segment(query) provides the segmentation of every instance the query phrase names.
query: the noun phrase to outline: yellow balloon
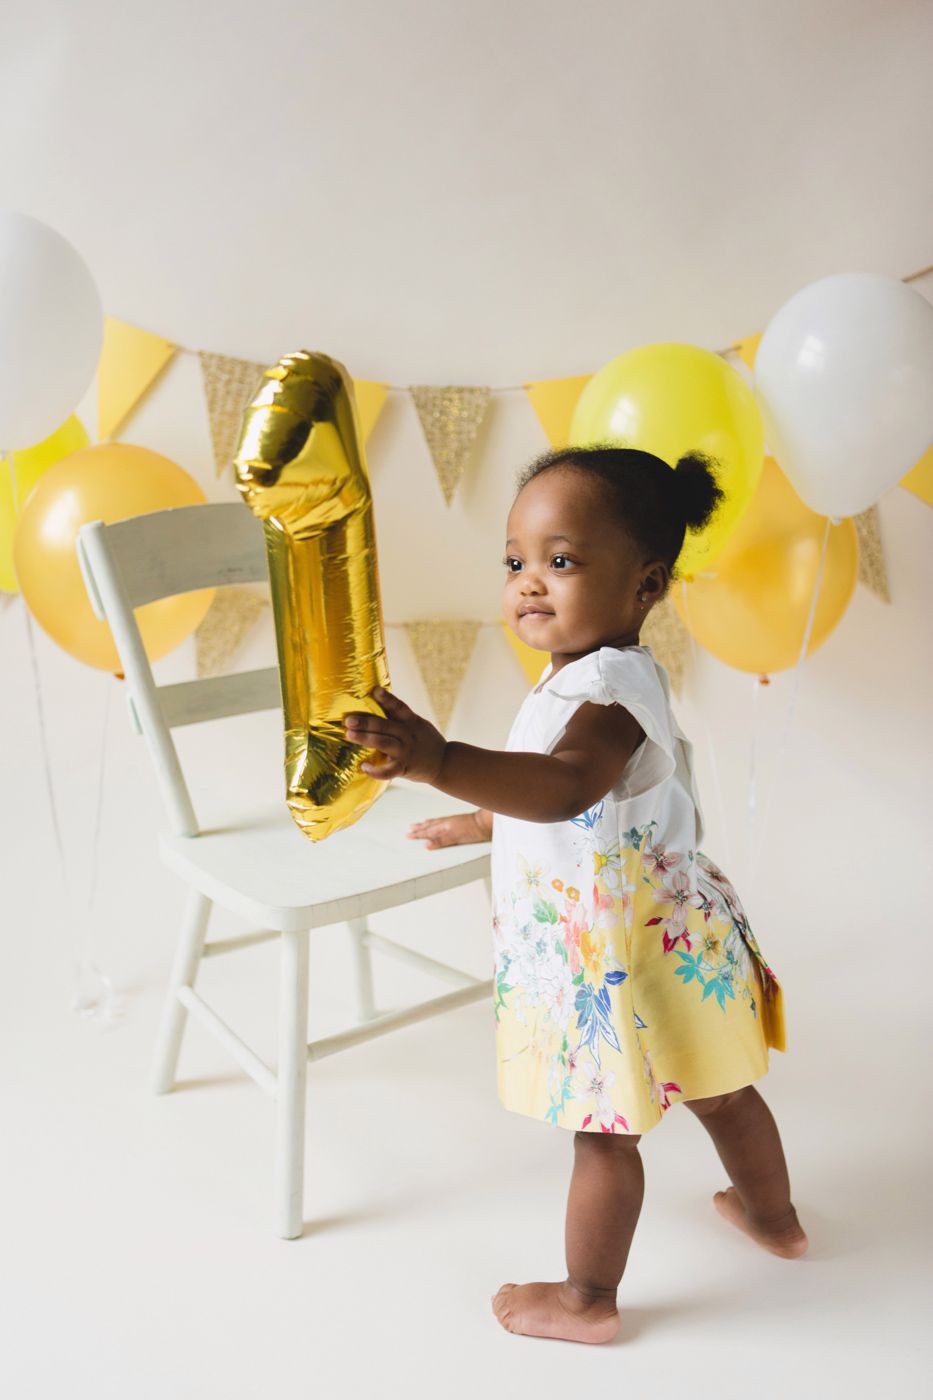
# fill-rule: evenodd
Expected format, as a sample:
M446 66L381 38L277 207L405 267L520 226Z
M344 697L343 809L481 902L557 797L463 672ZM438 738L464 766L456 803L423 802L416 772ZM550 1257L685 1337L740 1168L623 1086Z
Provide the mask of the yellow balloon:
M765 675L797 665L818 573L827 519L806 507L774 460L766 457L759 488L744 517L720 555L710 577L696 577L692 583L671 585L675 607L695 638L719 659L740 670ZM846 612L858 578L859 557L857 531L852 518L831 527L807 655L823 643Z
M726 496L709 524L699 531L688 530L677 564L678 575L689 576L709 566L724 546L754 494L760 475L763 456L763 425L754 395L740 374L721 357L698 347L676 343L658 343L637 348L617 357L594 375L581 394L572 422L571 441L578 446L609 443L650 451L673 467L681 456L691 451L700 451L718 460L717 481Z
M199 486L181 467L151 450L122 443L88 447L52 466L37 483L22 512L14 539L15 566L26 605L46 632L67 651L86 664L119 673L121 664L107 624L95 618L82 580L76 552L77 535L81 525L98 520L110 523L155 511L201 503L207 499ZM215 594L212 588L144 604L135 614L149 659L154 661L178 645L200 624Z
M15 452L4 463L0 463L0 589L10 592L18 591L13 558L13 545L17 519L31 490L41 476L59 460L87 446L90 440L84 428L76 416L71 416L50 436L35 446Z
M354 823L385 789L385 782L360 770L361 762L381 763L382 755L346 740L344 718L351 711L385 713L370 693L374 686L390 687L383 630L371 494L352 383L343 365L324 354L302 351L284 357L268 371L245 417L234 464L237 486L245 502L264 525L282 684L287 805L299 829L314 842Z

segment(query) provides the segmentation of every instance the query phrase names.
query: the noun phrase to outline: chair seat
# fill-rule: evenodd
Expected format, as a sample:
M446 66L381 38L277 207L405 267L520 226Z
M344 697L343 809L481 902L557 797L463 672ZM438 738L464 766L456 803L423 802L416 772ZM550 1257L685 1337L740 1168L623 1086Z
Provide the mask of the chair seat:
M355 824L315 844L301 834L282 799L273 805L253 805L241 815L227 811L222 820L191 838L163 832L159 844L164 863L205 895L266 928L293 931L329 925L393 907L485 877L489 869L490 842L432 850L405 835L412 822L476 808L421 784L408 784L395 780Z

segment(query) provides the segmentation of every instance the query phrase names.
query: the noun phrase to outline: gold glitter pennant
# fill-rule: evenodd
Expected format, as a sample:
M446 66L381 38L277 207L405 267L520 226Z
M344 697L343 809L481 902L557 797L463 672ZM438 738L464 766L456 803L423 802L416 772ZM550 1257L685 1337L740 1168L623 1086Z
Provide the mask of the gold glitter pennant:
M488 387L439 386L411 386L410 391L418 413L447 505L451 502L487 411L491 392Z
M252 400L266 369L266 365L202 351L199 355L202 371L210 425L216 473L218 477L230 468L239 437L245 410Z
M656 659L668 672L674 694L679 697L682 693L684 664L689 642L689 633L675 609L670 594L652 608L641 630L640 642L650 648Z
M457 621L437 620L433 621L411 621L403 624L410 641L430 699L438 727L444 730L452 713L468 663L473 651L480 622L471 620Z
M864 584L878 597L886 603L891 603L885 561L881 542L877 507L874 506L854 517L859 547L859 581Z
M217 589L214 600L195 634L197 675L199 679L224 674L231 659L269 601L263 590L254 585L231 585Z

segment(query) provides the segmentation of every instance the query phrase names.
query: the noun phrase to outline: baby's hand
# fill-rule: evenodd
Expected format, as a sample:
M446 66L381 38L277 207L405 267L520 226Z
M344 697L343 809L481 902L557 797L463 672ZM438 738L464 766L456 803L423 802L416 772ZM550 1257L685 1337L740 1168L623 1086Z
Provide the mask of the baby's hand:
M406 835L411 839L422 839L426 841L426 849L431 850L454 845L489 841L491 837L491 815L483 809L468 813L460 813L445 817L430 819L412 824Z
M345 717L345 731L347 739L363 748L372 748L387 756L384 763L362 762L360 770L384 781L400 775L415 781L431 783L440 775L447 742L437 729L426 720L414 714L406 704L379 686L371 693L386 713L385 717L361 712L348 713Z

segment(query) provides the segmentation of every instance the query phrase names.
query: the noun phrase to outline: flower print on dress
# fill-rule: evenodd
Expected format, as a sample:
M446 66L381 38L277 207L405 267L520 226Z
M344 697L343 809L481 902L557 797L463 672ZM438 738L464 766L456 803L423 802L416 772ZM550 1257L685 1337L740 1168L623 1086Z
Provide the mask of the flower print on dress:
M687 908L703 909L707 901L687 872L679 870L671 874L658 885L653 886L653 896L657 903L673 906L670 914L646 920L646 926L665 925L663 933L663 945L665 953L673 950L681 939L688 950L692 947L687 918Z
M682 1093L681 1085L673 1081L661 1082L656 1078L651 1061L651 1054L646 1049L643 1053L643 1062L646 1080L648 1084L650 1101L658 1106L659 1110L663 1113L671 1106L670 1093Z
M607 973L603 985L596 989L593 984L585 983L576 990L575 1007L577 1014L577 1029L582 1031L579 1048L588 1047L600 1067L600 1040L604 1041L618 1052L621 1048L613 1022L611 1003L607 986L620 983L628 976L626 972L618 970Z
M649 877L663 877L669 872L676 869L683 862L683 854L669 851L659 844L648 844L647 842L643 856L643 862Z
M575 1097L580 1100L595 1099L595 1112L588 1113L582 1120L580 1131L585 1130L596 1115L603 1133L615 1133L617 1123L628 1133L629 1127L627 1120L614 1109L610 1091L616 1079L614 1072L601 1070L597 1064L596 1068L586 1067L577 1077L575 1085Z

